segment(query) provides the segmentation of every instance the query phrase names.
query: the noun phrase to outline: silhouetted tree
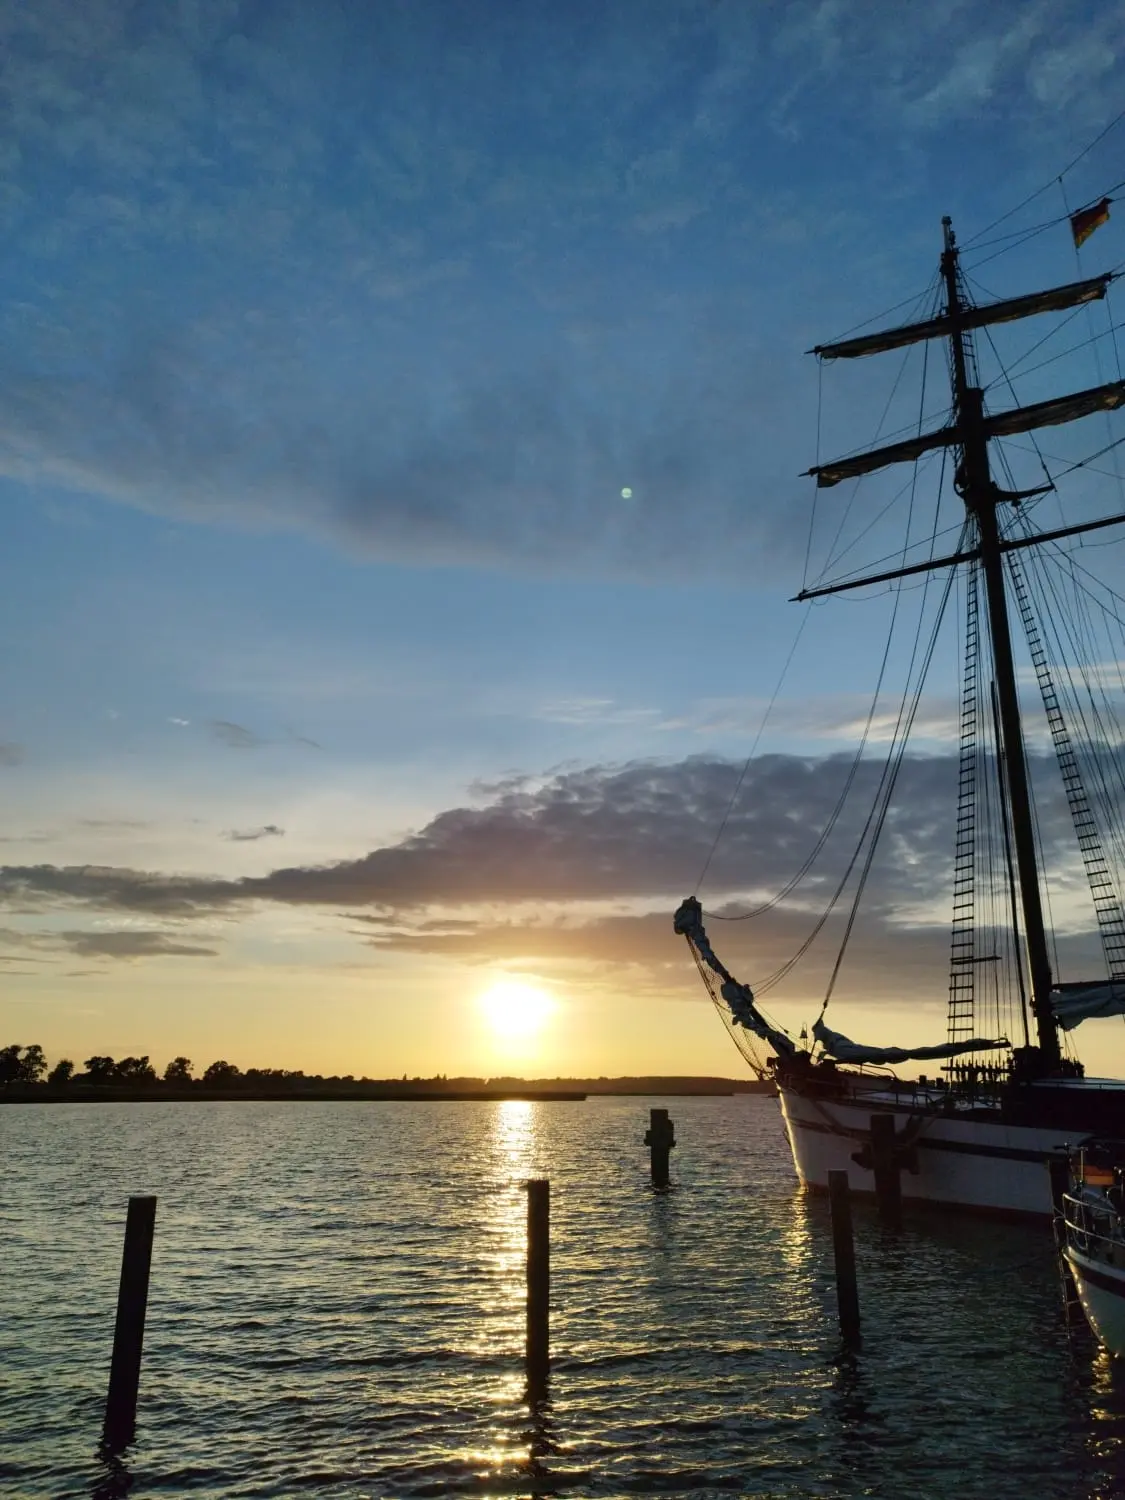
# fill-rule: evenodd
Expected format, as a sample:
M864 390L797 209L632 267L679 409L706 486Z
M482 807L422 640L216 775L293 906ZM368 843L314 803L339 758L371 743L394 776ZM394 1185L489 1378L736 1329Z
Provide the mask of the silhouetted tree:
M108 1084L114 1081L116 1066L115 1060L110 1056L95 1056L86 1060L84 1064L87 1080L93 1084Z
M156 1081L156 1074L147 1055L142 1057L127 1057L118 1062L114 1071L114 1081L126 1084L146 1084Z
M19 1081L33 1084L39 1082L47 1067L46 1059L42 1047L38 1045L30 1045L24 1049L19 1068Z
M202 1080L205 1085L214 1086L228 1086L238 1081L241 1076L240 1071L236 1066L224 1060L214 1061L206 1070Z
M0 1085L6 1085L18 1080L20 1076L20 1053L22 1049L21 1044L11 1044L0 1049Z
M184 1056L178 1056L168 1063L163 1073L164 1081L169 1084L180 1085L190 1083L192 1079L192 1069L193 1065L190 1059Z
M74 1072L74 1064L72 1060L64 1059L58 1062L50 1071L47 1076L48 1084L56 1087L63 1086L69 1083Z

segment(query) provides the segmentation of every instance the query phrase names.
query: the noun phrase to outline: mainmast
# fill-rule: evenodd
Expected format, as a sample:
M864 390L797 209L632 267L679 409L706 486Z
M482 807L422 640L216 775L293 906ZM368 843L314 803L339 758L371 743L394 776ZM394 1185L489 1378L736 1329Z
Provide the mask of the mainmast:
M952 422L944 428L810 469L820 487L828 487L897 462L914 462L926 451L950 446L960 455L954 483L975 526L976 545L949 556L834 585L801 591L801 600L979 559L985 580L1000 728L997 756L1004 763L1007 802L1013 835L1031 995L1042 1072L1054 1072L1060 1064L1058 1026L1052 1006L1052 977L1044 917L1026 758L1007 607L1004 553L1027 546L1125 521L1123 514L1030 537L1003 538L997 513L1000 503L1014 503L1054 487L1013 493L999 489L990 475L988 440L1065 423L1094 412L1125 406L1125 380L997 414L985 414L982 389L970 380L972 352L968 337L973 329L1073 307L1104 297L1113 273L980 307L973 306L962 296L958 274L958 251L950 219L945 216L941 272L947 296L944 314L907 326L818 346L813 352L822 358L853 358L897 348L938 336L949 339L954 403Z
M949 216L943 218L944 242L941 269L944 282L952 362L955 422L960 431L961 458L954 483L977 527L979 556L985 581L1002 744L996 750L1004 764L1019 885L1033 1013L1044 1067L1053 1070L1060 1061L1058 1031L1050 1000L1052 978L1042 901L1023 733L1011 641L997 507L1005 497L991 479L981 388L969 383L957 271L958 252Z

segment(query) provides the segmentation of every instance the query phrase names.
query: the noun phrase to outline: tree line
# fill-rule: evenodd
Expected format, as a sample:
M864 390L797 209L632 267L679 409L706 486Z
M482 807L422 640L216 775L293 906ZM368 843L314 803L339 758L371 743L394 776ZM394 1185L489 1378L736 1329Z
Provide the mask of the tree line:
M204 1087L259 1087L302 1083L350 1083L355 1081L352 1075L325 1078L321 1075L309 1075L299 1070L251 1068L244 1071L226 1060L213 1061L196 1078L193 1061L185 1056L174 1057L159 1076L148 1056L129 1056L118 1060L110 1056L94 1056L85 1060L82 1071L77 1071L74 1061L63 1058L50 1067L42 1046L11 1044L0 1048L0 1088L15 1085L45 1085L53 1088L88 1085L99 1086L187 1088L197 1084Z

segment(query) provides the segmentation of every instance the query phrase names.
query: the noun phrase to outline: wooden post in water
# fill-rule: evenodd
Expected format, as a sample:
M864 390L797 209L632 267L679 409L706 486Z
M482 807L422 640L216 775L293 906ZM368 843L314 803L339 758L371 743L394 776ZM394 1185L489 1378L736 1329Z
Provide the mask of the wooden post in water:
M526 1186L528 1195L526 1363L528 1398L533 1404L545 1396L549 1366L549 1311L550 1273L549 1269L550 1207L550 1183L547 1179L528 1180Z
M157 1201L156 1196L131 1196L128 1205L110 1375L105 1416L105 1441L110 1448L122 1448L132 1440L134 1433Z
M830 1170L828 1176L840 1332L847 1344L857 1344L860 1338L860 1316L857 1287L848 1173L842 1170Z
M670 1184L669 1171L669 1151L675 1146L674 1125L666 1108L650 1108L650 1127L644 1138L644 1143L650 1147L651 1176L652 1185L657 1188L668 1188Z
M1070 1167L1068 1154L1065 1150L1049 1153L1047 1159L1052 1201L1055 1212L1061 1214L1063 1210L1063 1197L1070 1189Z
M895 1122L893 1114L880 1113L870 1115L871 1151L875 1191L879 1212L885 1219L897 1220L901 1212L901 1164L897 1155Z

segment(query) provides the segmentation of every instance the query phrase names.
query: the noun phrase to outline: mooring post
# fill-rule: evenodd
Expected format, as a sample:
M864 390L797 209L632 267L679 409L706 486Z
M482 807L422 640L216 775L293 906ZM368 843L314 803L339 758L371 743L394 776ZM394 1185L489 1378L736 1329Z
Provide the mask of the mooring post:
M898 1159L894 1115L887 1113L870 1115L871 1150L875 1192L880 1215L888 1219L898 1219L901 1211L901 1163Z
M111 1448L125 1447L134 1436L142 1350L147 1305L157 1198L153 1196L131 1196L128 1205L111 1366L105 1416L105 1440Z
M650 1147L651 1177L653 1187L666 1188L670 1185L669 1170L669 1152L675 1145L674 1125L666 1108L650 1108L650 1126L644 1137L644 1143Z
M1063 1212L1063 1197L1070 1189L1070 1165L1068 1152L1064 1150L1048 1153L1047 1160L1053 1208L1057 1215Z
M528 1195L526 1364L528 1397L533 1403L545 1396L549 1366L550 1234L550 1182L544 1178L526 1181Z
M860 1340L860 1320L848 1175L844 1170L830 1170L828 1176L838 1308L841 1333L846 1343L855 1344Z

